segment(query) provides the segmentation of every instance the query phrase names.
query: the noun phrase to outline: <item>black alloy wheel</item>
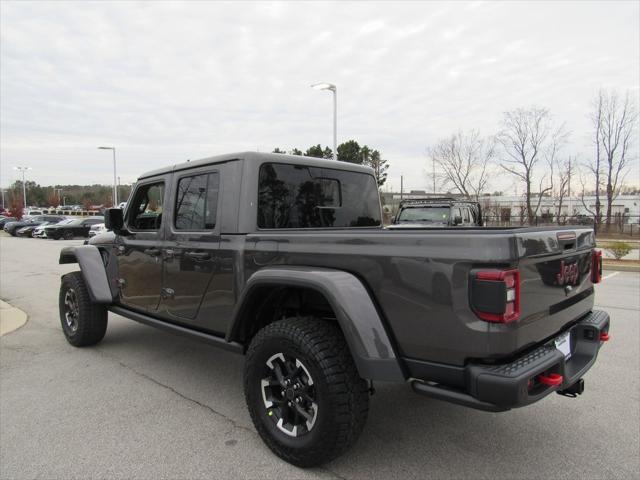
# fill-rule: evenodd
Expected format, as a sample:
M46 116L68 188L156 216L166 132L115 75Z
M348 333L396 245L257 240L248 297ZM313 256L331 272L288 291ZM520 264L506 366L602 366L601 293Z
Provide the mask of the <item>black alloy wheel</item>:
M316 399L315 385L308 369L298 358L279 352L270 357L265 363L265 377L261 379L261 388L263 400L267 413L278 429L287 435L294 437L310 432L314 427L318 413L318 406Z

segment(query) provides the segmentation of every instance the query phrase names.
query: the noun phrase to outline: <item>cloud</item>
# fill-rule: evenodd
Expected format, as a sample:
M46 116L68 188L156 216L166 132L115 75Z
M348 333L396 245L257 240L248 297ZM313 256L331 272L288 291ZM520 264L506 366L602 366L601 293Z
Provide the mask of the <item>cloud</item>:
M315 81L329 81L338 85L339 115L339 142L352 138L381 150L391 163L391 185L398 187L400 174L409 188L426 189L426 145L459 129L477 128L488 135L498 128L503 110L534 104L546 106L573 131L571 150L584 158L590 155L588 111L591 98L600 86L638 90L640 65L638 3L474 3L399 2L389 3L143 2L3 2L0 29L0 62L1 184L5 187L16 178L12 165L31 165L31 177L42 184L110 182L110 163L97 145L117 145L119 171L123 182L133 181L140 172L166 164L232 151L300 147L332 143L331 95L308 88ZM511 180L495 179L494 189L509 188Z

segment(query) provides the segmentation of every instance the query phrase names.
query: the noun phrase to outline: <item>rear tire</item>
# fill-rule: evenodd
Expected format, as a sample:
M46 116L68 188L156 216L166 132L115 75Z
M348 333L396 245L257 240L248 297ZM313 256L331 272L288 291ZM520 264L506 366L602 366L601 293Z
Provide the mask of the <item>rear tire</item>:
M59 297L59 307L62 330L68 342L72 345L78 347L90 346L99 343L106 333L108 312L105 306L92 303L82 273L78 271L67 274L62 277L61 287Z
M244 377L245 398L254 425L266 445L283 460L300 467L311 467L330 461L345 452L359 437L366 421L369 403L369 389L366 381L360 378L344 338L337 324L311 317L285 319L268 325L255 335L247 352Z

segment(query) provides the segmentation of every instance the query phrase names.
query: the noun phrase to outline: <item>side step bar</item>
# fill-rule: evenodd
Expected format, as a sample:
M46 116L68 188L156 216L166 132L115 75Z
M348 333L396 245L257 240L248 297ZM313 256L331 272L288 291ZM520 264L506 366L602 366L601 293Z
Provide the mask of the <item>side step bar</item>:
M109 310L114 313L143 324L151 326L174 334L202 341L211 345L236 353L243 354L244 349L242 344L235 342L227 342L224 337L220 337L210 334L198 331L154 318L142 313L133 311L117 306L110 306Z

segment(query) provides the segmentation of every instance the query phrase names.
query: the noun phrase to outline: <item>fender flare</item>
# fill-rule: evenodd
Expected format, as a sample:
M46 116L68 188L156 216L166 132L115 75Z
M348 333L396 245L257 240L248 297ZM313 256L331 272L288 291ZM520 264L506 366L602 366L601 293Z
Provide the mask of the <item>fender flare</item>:
M63 264L78 263L88 289L92 302L99 304L109 304L113 303L113 297L102 257L98 248L92 245L84 245L80 246L65 247L60 251L59 264Z
M268 267L258 271L249 278L239 298L227 336L227 341L233 341L240 333L246 313L261 287L287 286L308 288L319 292L325 297L333 309L359 373L361 377L370 380L404 382L405 378L401 365L375 304L362 282L354 275L344 271L317 267L304 267L289 266L285 267Z

